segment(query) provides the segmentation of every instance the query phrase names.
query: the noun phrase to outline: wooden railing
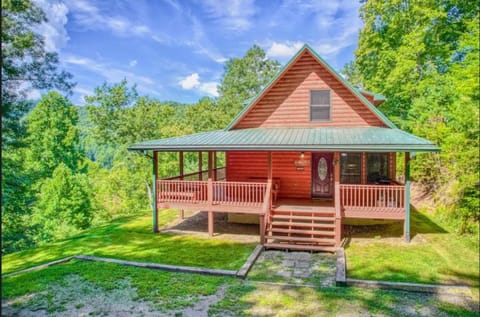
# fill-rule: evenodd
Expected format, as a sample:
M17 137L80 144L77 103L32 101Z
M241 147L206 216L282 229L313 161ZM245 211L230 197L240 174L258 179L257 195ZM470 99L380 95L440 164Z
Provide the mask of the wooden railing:
M157 202L162 203L171 203L177 205L183 204L188 205L195 204L207 207L212 206L224 206L227 208L230 206L251 208L260 210L263 206L267 191L268 183L238 182L212 181L195 181L177 180L163 179L157 181Z
M264 201L264 196L266 192L267 183L236 182L227 182L223 181L221 182L212 182L213 198L213 204L233 205L240 206L250 206L261 207Z
M375 212L405 212L405 187L402 185L380 185L340 184L340 198L342 207L346 210L353 210Z
M157 202L193 203L206 203L208 199L207 190L207 182L201 181L194 181L172 180L157 180Z
M209 172L208 170L204 170L202 171L196 172L165 178L162 180L179 180L194 181L199 180L206 181L208 180ZM216 180L224 180L226 177L225 173L226 171L225 167L214 168L213 170L215 177Z

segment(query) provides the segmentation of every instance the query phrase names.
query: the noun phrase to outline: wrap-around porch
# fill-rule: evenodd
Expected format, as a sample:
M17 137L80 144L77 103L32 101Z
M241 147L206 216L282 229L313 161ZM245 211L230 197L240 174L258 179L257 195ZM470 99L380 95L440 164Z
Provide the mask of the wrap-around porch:
M392 181L387 184L341 184L340 158L341 152L332 152L331 173L331 197L290 198L282 195L282 190L288 191L289 184L272 169L272 153L278 156L283 152L263 152L266 156L266 174L260 175L254 171L247 178L240 180L227 180L228 169L233 166L217 167L217 151L208 151L208 169L202 169L202 152L198 152L198 172L184 174L184 151L178 152L178 175L162 179L158 178L158 153L154 151L155 202L154 214L156 218L156 210L162 208L176 208L182 214L184 210L199 210L208 212L208 231L211 236L214 232L214 212L258 215L260 242L264 244L278 247L284 245L275 242L286 240L300 242L300 248L305 249L303 243L307 243L312 250L312 245L317 245L319 250L331 250L340 244L342 233L342 218L388 219L404 221L404 237L409 241L409 152L405 153L405 171L403 184ZM299 165L313 164L306 162L291 162ZM299 152L299 161L303 160L304 152ZM156 223L154 218L154 230L157 232Z

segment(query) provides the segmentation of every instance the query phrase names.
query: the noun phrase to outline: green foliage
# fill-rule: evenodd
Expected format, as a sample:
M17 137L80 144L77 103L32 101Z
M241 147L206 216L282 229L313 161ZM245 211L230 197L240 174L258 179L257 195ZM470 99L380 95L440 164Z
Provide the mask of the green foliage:
M44 180L42 184L37 203L35 205L34 211L32 219L37 229L36 241L41 242L45 242L55 240L66 237L81 230L89 227L93 216L93 212L91 204L91 189L86 174L74 174L64 163L60 163L54 171L52 177Z
M266 58L266 53L257 45L254 46L248 50L243 58L232 58L226 62L224 73L221 83L218 88L220 94L219 105L228 116L232 118L241 110L245 102L259 93L280 68L280 64L276 61Z
M480 218L478 210L478 199L480 195L479 170L479 90L478 74L479 64L479 17L477 4L473 2L449 0L407 1L396 0L392 1L369 1L364 3L361 10L364 27L361 31L355 61L345 67L344 72L357 84L363 84L366 89L384 94L388 100L379 107L399 126L435 142L443 151L439 154L421 154L413 164L413 176L424 184L426 188L435 194L439 208L451 221L459 232L477 232Z
M78 121L78 116L75 108L71 105L69 101L56 92L51 92L41 97L40 101L26 118L28 136L25 138L29 145L27 155L28 168L34 174L36 178L41 179L51 176L55 168L61 163L65 164L68 168L74 172L79 170L79 165L83 159L83 154L79 147L79 132L76 125Z
M31 188L31 184L34 178L28 173L25 164L25 139L26 131L23 117L33 108L33 102L27 100L27 94L33 89L57 89L68 93L74 85L71 81L72 75L64 71L58 70L58 57L55 52L45 52L44 39L34 30L38 25L46 20L44 13L29 0L7 0L2 2L2 92L1 96L2 110L2 253L25 248L32 245L31 232L28 221L31 213L30 207L34 198Z

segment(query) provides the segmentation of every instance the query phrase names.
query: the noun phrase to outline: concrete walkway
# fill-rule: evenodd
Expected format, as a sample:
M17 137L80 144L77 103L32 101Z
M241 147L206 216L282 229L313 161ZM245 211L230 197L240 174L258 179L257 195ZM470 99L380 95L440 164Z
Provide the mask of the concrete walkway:
M326 287L335 286L336 260L335 255L327 253L294 252L276 251L264 251L259 257L248 275L248 279L259 281L276 282L294 284L306 284L316 286Z

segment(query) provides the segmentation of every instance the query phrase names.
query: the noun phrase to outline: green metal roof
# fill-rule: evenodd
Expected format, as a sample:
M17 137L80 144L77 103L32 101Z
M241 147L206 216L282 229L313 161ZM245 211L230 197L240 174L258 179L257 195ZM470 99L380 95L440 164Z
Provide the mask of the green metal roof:
M381 120L390 128L396 128L396 126L378 109L363 96L357 88L352 85L332 67L306 43L304 46L292 57L257 95L239 112L227 126L224 130L230 130L234 125L240 121L243 116L263 95L276 81L301 54L306 50L309 52L324 66L359 99L364 104Z
M385 152L423 152L433 152L441 150L431 142L398 129L375 127L317 127L313 128L263 128L243 129L226 131L220 130L138 143L129 147L129 150L185 151L205 151L209 150L216 151L240 150L251 151L280 151L297 150L328 151Z
M356 88L362 93L364 93L373 96L375 101L385 101L386 99L386 97L380 94L365 90L366 89L360 88Z

